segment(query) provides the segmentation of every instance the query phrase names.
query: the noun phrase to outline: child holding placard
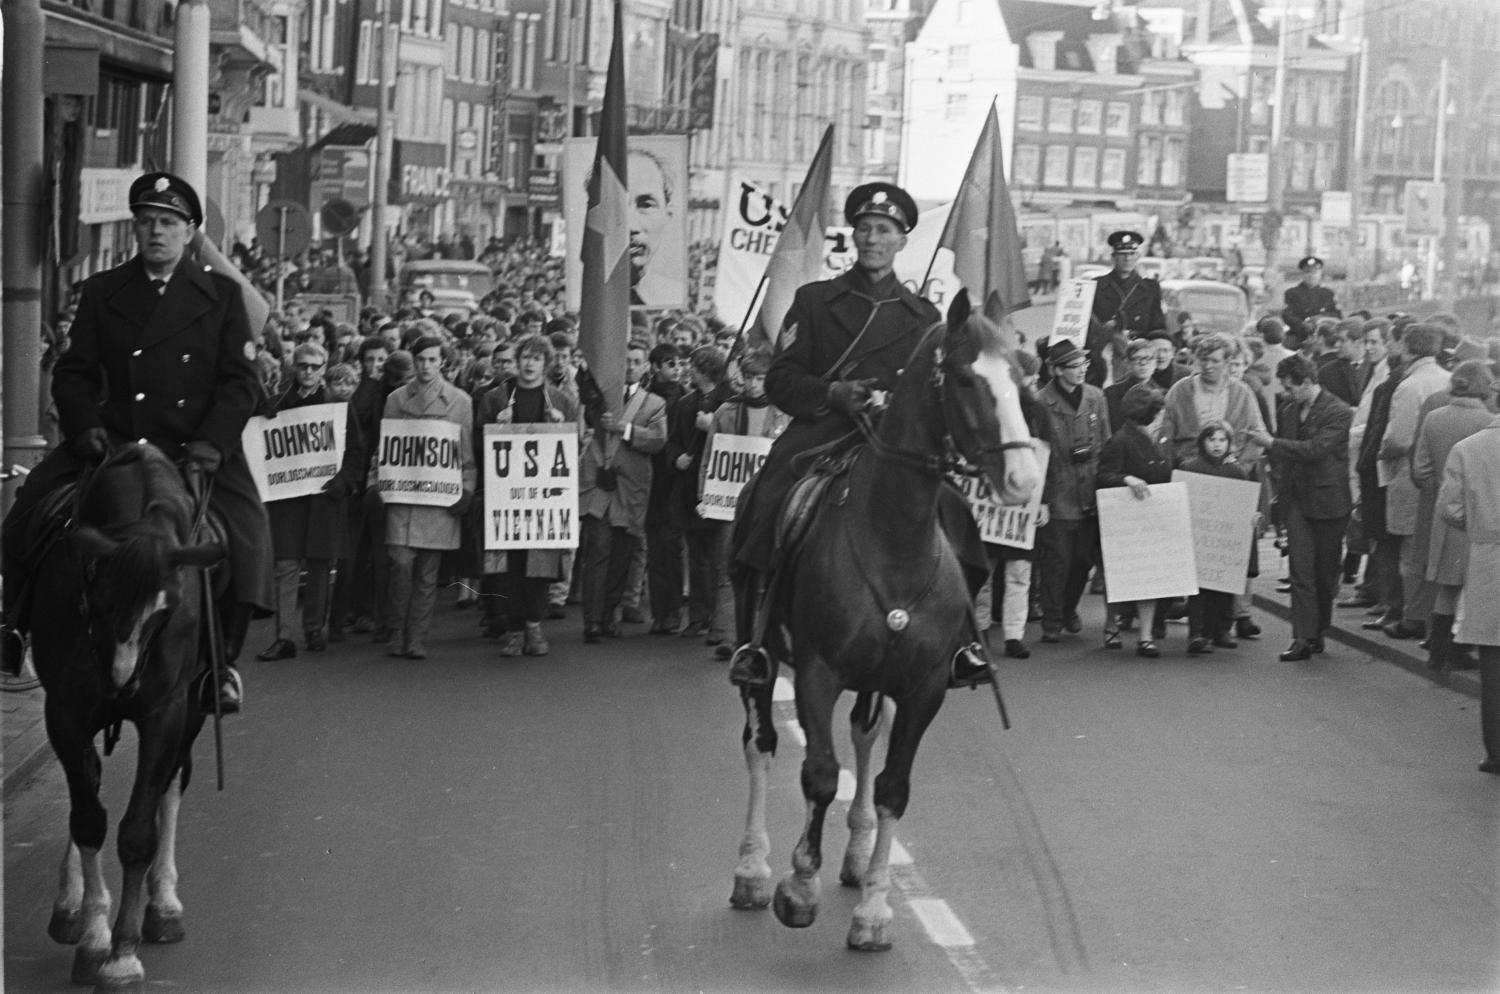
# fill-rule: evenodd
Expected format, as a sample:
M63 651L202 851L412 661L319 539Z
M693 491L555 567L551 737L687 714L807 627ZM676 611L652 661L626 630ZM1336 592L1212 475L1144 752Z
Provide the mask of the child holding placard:
M1233 594L1221 591L1203 589L1189 599L1189 656L1211 653L1214 647L1237 648L1239 642L1229 633L1234 622ZM1196 439L1197 455L1180 466L1181 471L1242 480L1250 479L1243 467L1229 460L1233 445L1233 430L1226 421L1214 420L1204 425ZM1252 527L1258 527L1258 522L1252 522Z

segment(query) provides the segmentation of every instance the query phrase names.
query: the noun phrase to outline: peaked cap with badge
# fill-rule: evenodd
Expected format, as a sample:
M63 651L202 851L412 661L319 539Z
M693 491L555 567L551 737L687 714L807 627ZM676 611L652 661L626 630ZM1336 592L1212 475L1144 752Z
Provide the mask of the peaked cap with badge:
M1107 243L1114 253L1139 251L1145 240L1139 232L1128 230L1118 230L1107 236Z
M900 187L887 182L873 182L856 187L847 197L844 212L845 219L852 227L860 216L875 215L886 217L895 221L907 234L917 226L918 209L910 195Z
M195 190L184 180L170 173L157 171L145 174L133 182L129 190L128 198L130 210L145 207L162 208L179 214L194 225L201 225L203 221L201 202Z

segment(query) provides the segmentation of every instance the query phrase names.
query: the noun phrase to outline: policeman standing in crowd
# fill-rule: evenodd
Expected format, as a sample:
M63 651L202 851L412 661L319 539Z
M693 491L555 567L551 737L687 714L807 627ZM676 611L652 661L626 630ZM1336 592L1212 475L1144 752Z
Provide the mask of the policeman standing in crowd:
M1283 319L1289 327L1298 331L1305 337L1312 332L1311 319L1324 315L1342 317L1331 289L1321 285L1324 271L1324 261L1316 256L1307 256L1299 261L1298 266L1303 275L1301 282L1284 290L1284 302Z
M1150 332L1167 329L1158 280L1141 276L1135 271L1144 237L1138 232L1121 230L1108 235L1114 267L1112 271L1096 278L1097 285L1085 348L1089 356L1090 364L1085 383L1102 388L1109 370L1109 357L1118 350L1122 353L1127 341L1149 337Z
M933 305L903 286L893 266L919 216L909 193L891 183L875 182L856 187L845 202L845 220L854 228L855 266L838 277L801 286L783 322L779 348L766 377L766 392L771 404L794 419L772 446L763 467L741 496L741 510L733 526L731 569L736 580L737 650L731 662L730 680L739 686L762 687L773 674L764 650L753 642L762 582L770 572L777 518L784 499L806 460L794 460L800 454L855 433L855 416L866 408L876 390L890 390L923 333L941 319ZM966 686L989 678L989 667L975 644L960 650L953 662L952 683ZM960 560L987 572L988 560L976 532L971 550L962 542L955 543Z
M38 523L30 520L34 509L54 489L80 476L86 464L100 460L112 445L143 439L212 475L210 506L224 521L230 553L231 587L221 607L227 661L233 661L241 648L253 613L270 614L272 566L268 518L241 450L241 433L260 400L254 345L240 286L231 278L196 265L187 245L204 218L198 194L180 177L157 171L136 179L128 193L139 252L121 266L97 274L85 281L70 334L71 344L54 369L52 390L66 441L47 455L19 491L4 524L5 652L8 666L21 643L14 633L25 628L25 618L17 617L31 552L25 544ZM223 713L237 712L243 696L237 672L227 666L217 691ZM205 707L212 708L212 688L204 687Z

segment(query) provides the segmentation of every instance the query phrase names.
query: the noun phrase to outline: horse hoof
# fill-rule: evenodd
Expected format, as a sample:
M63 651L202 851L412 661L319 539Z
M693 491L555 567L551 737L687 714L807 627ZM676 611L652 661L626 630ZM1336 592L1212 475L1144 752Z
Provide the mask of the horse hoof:
M71 973L71 983L85 985L94 984L99 976L101 968L108 958L109 949L105 947L94 949L81 947L75 950Z
M181 913L162 911L148 904L142 924L142 935L145 942L157 944L166 944L180 942L186 937Z
M54 907L47 929L48 936L59 944L76 945L82 938L84 931L84 920L80 910L69 911L62 908Z
M817 909L816 904L799 904L792 898L784 882L777 886L772 904L774 913L778 921L783 925L790 928L805 928L811 926L816 919Z
M877 923L865 924L855 921L851 926L847 941L848 949L864 952L879 952L888 951L892 945L891 941L886 937L887 923Z
M849 888L861 888L863 885L863 874L847 866L841 869L839 879L840 885Z
M770 879L765 877L750 877L736 876L730 901L731 907L740 910L764 910L771 902L771 890Z
M106 962L101 966L95 979L95 994L114 994L144 990L145 971L138 957L131 955Z

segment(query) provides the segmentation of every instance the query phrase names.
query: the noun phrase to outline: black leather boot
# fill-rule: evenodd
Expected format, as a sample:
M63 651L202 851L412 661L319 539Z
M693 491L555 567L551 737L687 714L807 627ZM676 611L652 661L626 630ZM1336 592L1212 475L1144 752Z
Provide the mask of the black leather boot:
M764 689L771 684L773 677L773 665L763 647L754 642L757 612L759 607L762 585L760 576L752 571L746 570L735 579L735 611L737 647L730 659L729 680L733 685L749 689Z
M976 641L960 647L955 653L951 661L949 688L972 687L993 681L993 672L982 645Z

